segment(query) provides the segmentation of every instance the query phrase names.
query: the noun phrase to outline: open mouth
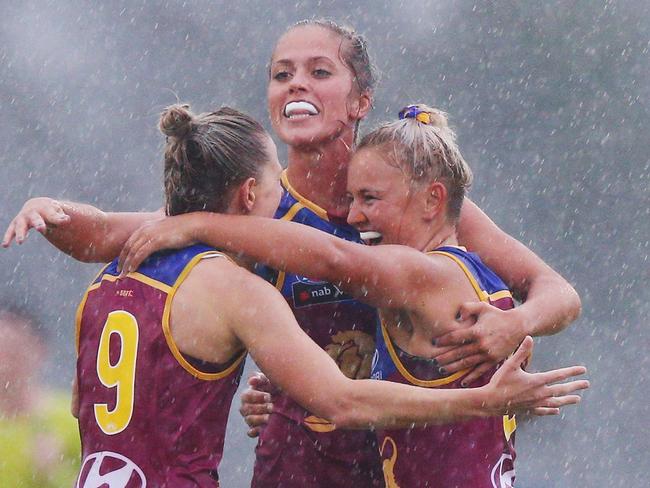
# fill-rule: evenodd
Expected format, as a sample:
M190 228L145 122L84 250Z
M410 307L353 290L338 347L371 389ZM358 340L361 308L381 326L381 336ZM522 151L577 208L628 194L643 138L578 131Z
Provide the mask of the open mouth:
M307 118L311 116L318 115L318 109L314 105L309 102L303 101L296 101L290 102L285 106L284 112L284 116L290 119L302 119Z
M382 241L383 237L381 233L374 231L367 231L363 232L360 232L360 236L363 241L368 245L377 245Z

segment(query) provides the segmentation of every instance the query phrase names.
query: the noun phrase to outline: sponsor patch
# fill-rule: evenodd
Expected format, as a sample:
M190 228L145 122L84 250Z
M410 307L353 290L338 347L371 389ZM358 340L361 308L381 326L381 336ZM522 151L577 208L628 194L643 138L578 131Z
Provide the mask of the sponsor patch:
M349 300L353 300L353 297L345 293L333 284L324 282L314 282L301 280L292 283L292 295L295 309L319 304Z
M76 488L146 488L147 485L145 476L142 470L132 461L128 458L117 453L106 451L93 453L89 455L84 459L76 486Z

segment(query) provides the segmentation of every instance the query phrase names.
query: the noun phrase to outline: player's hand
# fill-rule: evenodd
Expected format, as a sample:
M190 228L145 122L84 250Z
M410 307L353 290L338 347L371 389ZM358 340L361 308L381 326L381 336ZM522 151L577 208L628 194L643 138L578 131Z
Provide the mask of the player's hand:
M467 368L474 368L463 380L463 386L467 386L500 363L510 355L521 342L525 336L523 323L517 309L504 311L485 302L469 302L462 305L460 311L460 320L464 321L473 317L477 320L472 325L454 330L436 338L436 346L445 347L450 346L454 349L435 357L443 374L451 374Z
M268 422L269 416L273 411L272 394L276 389L262 372L257 372L248 379L249 388L241 395L241 405L239 411L242 416L249 427L247 435L252 438L259 436L262 429Z
M194 235L195 225L192 214L185 214L171 217L165 217L147 222L138 228L130 237L122 249L118 261L118 269L122 278L130 272L135 271L146 258L155 252L165 249L178 249L197 243Z
M485 387L486 395L485 406L496 415L507 414L524 411L536 415L554 415L559 413L560 407L578 403L581 399L575 392L588 388L590 383L586 380L576 380L563 383L558 383L579 375L586 373L586 367L576 366L537 373L530 373L523 370L523 365L528 361L533 349L533 341L530 336L526 336L523 342L511 357L506 360Z
M30 229L34 229L43 234L50 228L55 228L70 222L70 216L65 213L63 205L59 201L45 197L37 197L29 200L25 203L20 211L10 223L4 235L2 246L6 248L10 246L11 242L15 240L17 244L22 244L27 237Z

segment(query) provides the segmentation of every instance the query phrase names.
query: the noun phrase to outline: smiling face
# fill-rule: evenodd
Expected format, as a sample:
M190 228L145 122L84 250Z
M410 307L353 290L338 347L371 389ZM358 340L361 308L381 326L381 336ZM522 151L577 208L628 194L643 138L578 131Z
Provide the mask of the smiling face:
M347 221L361 232L375 232L381 234L381 238L370 239L370 244L399 244L415 246L414 243L419 241L419 233L425 223L424 216L426 185L413 185L409 177L387 159L385 147L370 147L357 151L350 162L348 169L348 191L352 200Z
M316 145L336 138L345 130L354 131L354 122L366 115L370 107L369 97L360 94L351 70L341 59L342 37L322 26L305 25L293 28L283 35L277 43L271 63L268 91L268 107L273 128L283 142L295 147Z

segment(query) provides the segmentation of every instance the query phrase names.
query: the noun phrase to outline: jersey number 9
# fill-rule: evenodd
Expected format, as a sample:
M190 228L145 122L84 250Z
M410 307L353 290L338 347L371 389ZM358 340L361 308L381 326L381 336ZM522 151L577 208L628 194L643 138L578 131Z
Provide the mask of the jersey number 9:
M98 377L102 384L108 388L115 389L115 402L113 410L109 410L107 403L98 403L94 405L95 418L98 425L105 434L113 435L123 431L129 424L133 414L135 377L139 332L137 321L135 317L126 311L112 311L108 316L101 334L97 356L97 371ZM111 334L116 334L119 338L119 357L115 363L111 363L110 350Z

